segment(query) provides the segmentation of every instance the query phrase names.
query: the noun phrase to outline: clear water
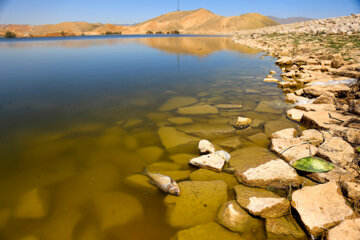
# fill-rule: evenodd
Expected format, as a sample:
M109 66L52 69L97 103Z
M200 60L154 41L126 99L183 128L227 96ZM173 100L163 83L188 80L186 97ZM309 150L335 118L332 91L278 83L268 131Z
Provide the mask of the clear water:
M220 110L220 114L188 116L196 123L205 123L214 119L233 119L239 115L266 121L279 120L290 123L284 116L283 93L276 85L262 83L263 78L274 67L272 58L260 59L261 53L256 50L233 44L229 37L192 37L188 36L150 37L146 36L110 37L91 37L0 40L0 153L0 239L9 240L32 236L48 240L59 239L170 239L178 230L168 225L163 202L165 194L158 192L152 193L130 186L123 181L126 177L141 172L149 163L137 153L142 147L155 146L164 149L157 132L160 126L178 126L166 121L170 117L179 116L176 110L159 113L158 108L173 96L196 96L198 103L219 104L243 104L241 111ZM143 209L143 214L127 223L103 229L104 219L97 206L119 204L115 198L99 203L95 200L105 192L119 192L128 194L138 199ZM263 125L253 130L240 133L244 148L251 146L267 147L268 141L252 142L246 137L264 131ZM260 101L279 103L274 113L256 112L255 108ZM138 125L126 127L127 120L136 118L143 121ZM24 217L29 210L20 206L22 201L26 201L30 207L30 217ZM166 151L157 161L171 161ZM25 197L32 194L39 197L33 201ZM195 170L184 164L181 169Z

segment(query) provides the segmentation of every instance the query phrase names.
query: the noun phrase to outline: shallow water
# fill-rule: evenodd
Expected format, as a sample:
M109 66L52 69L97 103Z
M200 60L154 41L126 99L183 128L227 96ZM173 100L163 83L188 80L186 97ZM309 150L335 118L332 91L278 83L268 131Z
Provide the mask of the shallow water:
M127 177L137 173L155 161L171 161L167 150L157 159L144 157L139 149L152 146L165 150L157 133L159 127L172 126L180 131L184 127L168 122L169 117L191 117L194 125L198 123L208 126L224 124L240 115L267 122L277 120L283 121L285 125L293 124L285 118L284 111L288 106L284 103L282 91L273 84L266 84L261 81L274 66L274 60L268 57L263 60L259 59L261 53L256 50L233 44L228 37L163 37L149 38L137 36L133 38L125 37L91 37L71 39L63 38L0 40L0 64L1 68L0 91L0 239L11 240L33 235L41 239L169 239L178 231L168 224L166 218L166 208L163 203L164 194L137 188L123 180ZM220 109L218 114L190 115L180 115L176 109L160 112L159 108L169 99L178 96L196 97L196 104L240 104L244 107L239 110L228 110ZM140 207L124 202L131 208L129 217L136 208L141 213L127 222L111 225L108 219L117 218L109 207L119 205L119 199L124 199L121 194L127 194L138 199ZM261 123L257 128L248 129L226 137L239 136L243 148L254 146L268 147L269 141L261 138L251 141L247 137L264 132L264 127ZM270 112L256 108L261 100L272 105ZM177 153L196 154L196 149L179 149ZM171 167L195 171L184 163ZM218 141L220 136L210 136L209 140ZM235 149L224 147L229 152ZM114 195L105 195L111 191ZM28 202L22 207L22 201Z

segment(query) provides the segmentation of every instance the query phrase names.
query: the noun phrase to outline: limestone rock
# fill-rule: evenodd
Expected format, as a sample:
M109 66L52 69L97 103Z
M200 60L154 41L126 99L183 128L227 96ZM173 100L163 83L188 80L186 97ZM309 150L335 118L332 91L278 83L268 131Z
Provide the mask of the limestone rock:
M175 109L193 104L197 102L197 99L193 97L189 97L185 96L186 97L173 97L171 98L159 108L159 111L170 111Z
M346 197L350 198L353 202L359 200L360 200L360 183L358 182L353 182L345 181L341 183L342 188Z
M216 171L222 171L223 167L225 163L225 159L218 154L217 153L213 153L211 154L205 155L195 158L191 159L189 162L189 164L201 168L210 169Z
M267 147L269 144L269 139L265 134L261 132L262 133L259 133L252 135L246 138L248 139L252 142L260 146Z
M298 212L302 221L310 233L316 237L326 229L329 229L345 219L353 215L353 210L346 204L345 200L340 193L340 190L334 181L329 183L305 187L302 189L295 191L292 195L292 205Z
M290 205L288 200L284 198L280 197L272 192L264 189L248 187L242 185L238 185L234 187L236 195L236 199L240 206L248 210L251 214L265 218L277 218L287 214L289 211Z
M179 125L188 124L193 122L194 121L190 118L186 117L171 117L173 118L169 118L168 121L174 124Z
M164 150L161 148L157 146L150 146L148 147L140 148L137 152L141 157L145 159L147 163L152 163L158 161L164 153Z
M188 115L196 115L213 114L218 114L219 112L217 108L213 106L209 105L195 105L197 106L185 107L179 108L178 111L179 114Z
M161 161L153 163L152 164L147 166L147 169L151 172L168 171L175 171L181 169L183 166L180 164L168 161Z
M256 239L255 235L259 235L258 232L262 232L263 225L261 220L255 218L249 215L245 210L241 208L235 200L233 200L223 204L220 208L218 214L217 220L221 225L234 232L238 232L243 236L247 234L253 239Z
M323 173L305 173L306 177L307 177L319 183L326 183L330 181L340 181L338 180L345 181L354 181L355 179L358 175L357 171L352 168L348 167L343 168L336 166L333 170Z
M187 165L189 161L193 158L197 157L197 155L182 153L178 154L169 155L171 156L169 158L175 163L182 164L180 165L185 165L185 164Z
M271 102L267 101L261 101L254 110L254 111L259 112L271 113L275 114L279 114L281 113L281 109L276 108Z
M213 144L207 140L204 139L199 141L198 147L200 151L200 153L205 154L209 153L213 153L215 152L215 148Z
M234 186L238 185L238 181L237 180L233 175L223 172L215 172L210 170L204 169L198 169L190 174L189 178L193 181L211 181L220 180L224 181L229 189L233 189Z
M344 60L341 54L339 53L337 54L332 55L331 62L331 67L333 68L337 68L335 69L339 68L344 65Z
M340 122L339 121L335 119L340 119L341 121L345 121L349 119L351 117L343 115L336 112L323 111L319 111L313 112L315 111L311 111L309 112L305 112L301 120L301 123L305 125L308 128L312 128L319 129L323 128L324 129L328 129L334 125L332 124L336 124ZM329 115L329 113L332 117L331 119Z
M293 64L293 62L292 58L284 56L282 57L281 57L275 62L276 64L281 66L282 65L289 65Z
M342 138L348 142L354 144L360 144L360 129L352 128L348 127L344 127L335 125L332 125L329 129L330 132L335 136L341 137Z
M311 144L317 146L318 146L323 143L324 139L323 134L320 132L314 129L310 129L308 130L304 130L301 134L300 138L306 141L311 141Z
M178 197L169 195L164 199L165 203L168 207L168 220L170 225L174 227L185 228L213 221L216 219L218 207L227 200L227 187L225 182L221 181L185 181L178 184L181 190L181 195Z
M199 123L197 124L193 124L189 125L181 126L178 128L179 130L189 134L192 134L199 137L204 138L210 138L208 139L223 137L229 136L235 133L236 129L234 129L231 125L223 124L203 124Z
M241 109L242 107L242 105L230 104L219 104L215 105L216 108L221 109Z
M251 168L246 171L240 175L244 184L249 186L265 188L271 187L276 188L281 188L285 189L289 187L289 186L298 187L302 182L301 178L298 175L294 168L293 168L288 164L280 159L272 160L255 168Z
M292 120L299 122L300 122L300 121L302 117L305 112L306 111L304 111L297 109L291 109L287 111L287 117L291 119Z
M358 240L360 235L360 218L355 218L357 219L346 220L341 223L337 226L329 230L327 237L327 240L336 240L340 239L349 240Z
M127 120L125 124L124 125L125 128L130 128L141 124L141 122L142 124L144 120L142 119L133 118L128 120Z
M271 134L270 138L278 138L289 139L294 138L296 137L298 133L296 129L292 128L288 128L286 129L280 130Z
M300 138L294 138L292 139L272 139L271 142L272 143L271 150L278 154L280 156L284 159L291 164L295 161L305 157L312 156L316 155L318 150L315 146L307 144L303 144L304 140Z
M263 120L257 119L255 119L251 122L253 123L249 126L252 128L260 128L263 124L264 126L265 121Z
M277 73L273 70L272 70L268 73L271 75L273 75Z
M18 204L15 209L14 213L14 217L17 218L35 218L33 219L43 218L48 214L49 204L49 193L42 189L36 188L33 189L27 192L22 196L21 197Z
M352 90L351 89L350 87L344 84L338 84L334 85L315 85L309 86L304 88L304 92L306 95L310 95L315 96L317 97L322 95L327 92L329 92L333 93L336 97L347 93Z
M158 132L159 136L163 145L166 149L167 151L171 153L191 150L195 148L199 140L198 138L194 137L178 131L175 128L171 127L163 127L158 130Z
M274 219L266 219L265 222L266 227L267 239L272 240L304 240L308 239L306 235L306 234L291 216L288 215L286 216Z
M344 141L342 138L338 137L333 137L333 138L325 140L325 142L319 147L318 152L319 155L330 160L333 163L337 165L344 166L349 165L353 160L355 156L354 150L351 145Z
M296 105L295 108L300 110L307 111L336 111L336 109L335 105L331 104L298 104L300 105Z
M330 92L324 92L324 93L315 99L313 103L316 104L328 104L335 105L336 101L336 98L334 94Z
M222 239L231 240L244 240L243 238L238 235L238 234L225 229L218 224L214 222L210 222L205 224L199 225L183 230L179 231L171 240L216 240Z
M143 215L143 208L140 202L134 197L126 193L120 192L109 192L105 193L102 193L95 197L94 200L95 207L100 220L100 225L102 230L108 229L117 226L125 225L127 223Z
M281 82L279 80L273 77L266 77L263 81L263 82L272 83L276 83Z

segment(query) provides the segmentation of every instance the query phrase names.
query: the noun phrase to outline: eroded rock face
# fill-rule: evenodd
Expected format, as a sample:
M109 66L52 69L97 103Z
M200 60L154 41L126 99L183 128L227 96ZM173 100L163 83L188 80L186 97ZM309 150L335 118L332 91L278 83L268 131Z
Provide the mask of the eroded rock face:
M339 188L335 182L329 182L329 183L306 187L296 191L292 194L292 206L296 209L300 216L302 221L308 230L312 235L317 236L326 229L328 229L334 226L343 220L353 215L353 211L346 203L340 192Z
M330 160L333 163L340 166L345 166L350 164L353 160L355 156L354 150L351 145L344 141L342 138L338 137L333 137L333 138L325 140L325 142L319 147L318 152L319 155Z
M164 201L168 208L168 221L170 225L174 227L185 228L213 221L216 219L218 209L221 204L227 201L227 184L223 181L185 181L178 184L181 190L181 194L179 197L168 195Z
M336 240L340 239L353 240L358 240L360 235L360 218L355 218L357 219L346 220L341 223L337 226L329 230L327 237L327 240Z
M287 163L280 159L272 160L255 168L251 168L246 171L240 175L243 183L249 186L259 187L264 188L272 187L277 188L287 188L290 186L298 187L302 183L301 179L293 168Z
M288 215L282 217L273 219L267 219L265 220L267 239L272 240L306 240L307 238L306 234L292 217Z
M241 208L235 200L233 200L223 204L220 208L218 214L217 221L223 226L234 232L238 232L243 236L247 234L256 239L256 235L259 235L258 232L262 233L262 221L251 216L243 209ZM259 234L262 235L264 234Z
M265 218L277 218L287 214L289 210L290 205L287 199L280 197L272 192L264 189L257 188L247 187L243 185L238 185L234 187L236 195L236 199L240 206L248 210L251 214Z
M291 164L295 161L308 156L313 156L317 154L317 148L314 146L310 144L304 144L304 140L300 138L286 139L282 139L278 138L280 139L272 139L271 141L272 143L271 150L278 154L280 156L288 162L292 163Z
M292 128L288 128L286 129L280 130L274 133L269 137L271 138L294 138L296 137L298 133L296 129Z
M244 239L242 238L236 233L230 231L222 227L218 224L214 222L210 222L205 224L199 225L183 230L179 231L171 240L195 240L193 239L200 240L217 240L221 239L232 240L240 240Z

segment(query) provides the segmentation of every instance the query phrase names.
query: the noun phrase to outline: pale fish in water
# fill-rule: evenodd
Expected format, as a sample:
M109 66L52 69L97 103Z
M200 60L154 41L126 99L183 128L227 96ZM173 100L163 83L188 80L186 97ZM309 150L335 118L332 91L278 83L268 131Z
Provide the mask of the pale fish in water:
M145 168L144 171L144 175L146 175L151 181L149 182L163 191L172 195L179 196L180 194L180 189L178 185L175 180L174 180L168 176L163 175L158 173L152 173Z

